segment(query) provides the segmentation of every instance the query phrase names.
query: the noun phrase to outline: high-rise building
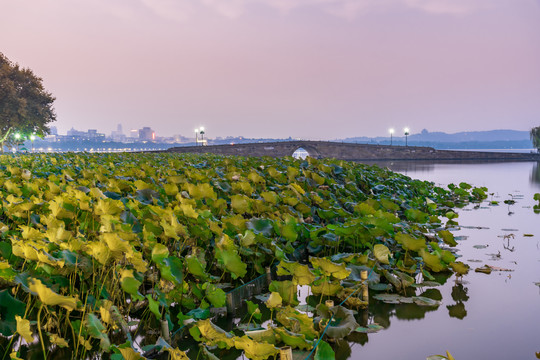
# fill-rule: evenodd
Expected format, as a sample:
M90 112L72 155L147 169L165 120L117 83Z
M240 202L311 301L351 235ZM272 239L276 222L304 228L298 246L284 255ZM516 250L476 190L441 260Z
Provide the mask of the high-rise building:
M143 128L139 130L139 139L142 140L147 141L151 141L155 140L156 136L154 131L149 127L143 127Z

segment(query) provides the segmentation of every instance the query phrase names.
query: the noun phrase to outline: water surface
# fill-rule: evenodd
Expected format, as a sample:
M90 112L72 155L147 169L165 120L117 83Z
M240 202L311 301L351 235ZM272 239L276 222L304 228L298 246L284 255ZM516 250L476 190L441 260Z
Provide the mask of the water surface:
M457 360L480 359L535 359L535 352L540 352L540 287L534 283L540 283L540 214L535 214L532 207L539 202L533 200L534 193L540 192L540 164L532 162L508 163L452 163L438 164L423 162L387 162L382 165L411 177L431 181L442 186L463 181L479 186L487 186L491 195L478 207L472 205L458 211L461 229L453 233L458 237L458 253L462 256L459 260L470 265L472 270L485 264L513 271L495 271L488 275L472 271L459 282L455 276L448 278L443 286L436 288L442 297L442 305L435 309L423 308L413 305L394 305L382 304L372 301L367 316L369 322L378 322L387 328L379 332L343 345L340 358L361 359L425 359L428 355L443 354L448 349ZM505 205L503 200L515 200L515 205ZM431 290L426 294L437 297L437 290ZM488 205L491 200L500 202L498 206ZM416 294L421 294L425 289L419 289ZM475 245L488 246L479 249Z

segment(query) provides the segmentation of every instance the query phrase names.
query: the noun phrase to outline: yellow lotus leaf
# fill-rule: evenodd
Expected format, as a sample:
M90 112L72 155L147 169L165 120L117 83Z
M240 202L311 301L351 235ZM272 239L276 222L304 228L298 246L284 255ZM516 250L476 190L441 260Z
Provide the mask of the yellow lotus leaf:
M267 307L271 309L282 306L282 300L283 300L281 296L278 292L271 292L270 296L266 302L265 303Z
M146 359L142 356L132 348L131 347L127 347L125 348L118 348L124 359L125 360L143 360Z
M65 225L63 221L60 221L61 225L60 225L56 227L48 227L48 228L45 234L48 239L52 242L58 244L69 241L72 237L72 233L69 231L65 230Z
M134 251L131 249L130 253L126 253L126 257L130 263L134 266L137 271L143 273L147 271L147 262L143 260L143 255L139 252L138 251Z
M10 359L13 360L24 360L21 358L17 357L17 352L15 351L11 353L10 354Z
M38 261L54 266L58 266L62 269L66 261L62 260L57 260L53 258L48 254L43 252L37 252L38 260Z
M92 348L92 346L89 340L84 339L81 335L79 335L78 340L79 340L79 344L83 345L86 349L88 351L90 351Z
M183 225L179 223L175 215L171 213L171 214L168 218L162 218L160 224L164 230L164 234L168 237L177 239L179 235L187 235L187 230Z
M53 334L49 336L49 341L50 339L51 343L56 345L60 347L68 347L69 345L67 341L63 338L55 334Z
M279 349L273 345L266 342L257 342L253 340L246 335L240 337L236 337L234 341L235 347L238 349L244 350L246 356L251 359L256 360L264 360L273 357L279 353Z
M95 241L96 242L91 242L87 244L87 253L91 256L95 258L100 264L105 265L109 259L111 255L110 251L107 245L103 242L99 242Z
M40 240L44 238L46 234L44 234L37 229L34 228L29 226L22 225L18 227L21 229L21 234L24 239L29 240Z
M10 269L11 267L11 265L6 261L0 261L0 270Z
M165 191L165 193L169 196L176 196L174 195L178 194L178 188L176 184L170 183L168 184L164 184L163 187Z
M108 300L104 300L103 302L103 306L101 306L99 310L100 310L101 320L105 323L112 327L114 329L118 328L114 321L112 315L110 311L111 305L112 307L112 302Z
M98 199L105 199L106 197L100 189L96 187L95 187L91 189L89 193L93 198Z
M101 240L106 243L110 251L123 253L132 252L132 246L126 241L120 238L117 233L103 233L99 236Z
M108 199L99 199L94 207L94 210L97 215L119 215L123 211L125 207L123 203L119 200L115 200L106 198Z
M201 336L206 343L211 346L217 345L221 348L230 348L234 346L234 340L233 336L211 322L209 318L205 320L199 320L195 325L196 329L199 331ZM190 334L194 335L195 329L190 329ZM195 336L194 336L197 341L202 341Z
M25 340L29 344L33 342L33 337L32 333L30 329L30 321L26 319L21 318L20 316L16 315L15 317L17 325L16 326L16 330Z
M24 212L25 211L29 211L33 209L35 205L34 204L33 202L24 202L18 205L17 204L17 209Z
M22 192L18 184L10 180L6 180L4 183L4 186L9 193L12 193L18 195L16 196L21 196L22 194Z
M328 259L322 258L310 257L310 261L314 267L317 267L323 270L326 275L330 275L338 279L344 279L349 276L351 271L347 269L345 264L339 264L335 263Z
M6 199L10 204L11 205L13 205L18 204L23 202L23 199L20 198L15 196L12 194L11 194L7 196Z
M197 211L193 209L193 208L191 205L187 204L181 204L180 207L185 216L188 217L195 219L197 219L199 215Z
M373 249L373 253L376 259L383 264L389 264L389 257L391 257L392 256L389 249L385 245L381 244L376 244Z
M316 278L307 265L303 265L295 262L290 262L282 261L278 266L277 271L277 275L293 275L293 283L296 285L308 285L312 283ZM336 268L339 272L342 270L341 267Z
M77 300L74 298L60 295L54 292L43 284L39 279L29 279L29 288L31 291L36 293L43 304L53 306L58 305L63 307L69 311L73 311L77 306Z
M170 359L173 360L189 360L189 359L185 352L177 348L173 349L174 348L164 348L169 352L170 356Z
M58 197L56 197L56 198L48 203L49 209L54 217L59 218L57 219L74 218L76 214L64 208L62 199Z

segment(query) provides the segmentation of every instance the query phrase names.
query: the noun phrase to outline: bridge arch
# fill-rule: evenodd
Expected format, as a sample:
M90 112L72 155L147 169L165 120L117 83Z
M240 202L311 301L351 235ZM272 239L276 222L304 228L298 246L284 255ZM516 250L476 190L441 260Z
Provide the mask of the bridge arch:
M313 158L320 158L322 157L320 151L314 146L308 144L303 143L297 145L299 146L295 146L294 149L290 155L291 156L295 157L295 154L297 154L303 150L307 153L307 156L309 156Z

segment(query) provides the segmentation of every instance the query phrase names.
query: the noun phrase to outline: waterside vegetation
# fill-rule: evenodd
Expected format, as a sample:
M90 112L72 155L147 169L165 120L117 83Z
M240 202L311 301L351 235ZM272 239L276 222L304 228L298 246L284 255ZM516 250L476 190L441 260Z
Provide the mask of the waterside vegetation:
M314 352L316 359L331 359L334 355L328 338L341 339L357 332L375 332L378 326L359 327L352 310L367 306L359 291L365 282L360 273L369 270L368 285L380 300L410 302L425 306L437 306L436 301L419 296L407 297L406 288L436 286L435 273L467 274L468 266L456 259L452 229L457 226L455 208L486 198L486 190L462 183L443 188L377 167L335 160L253 158L168 154L67 154L1 156L0 175L2 209L0 213L0 351L13 359L27 358L41 352L44 358L90 358L137 359L169 356L173 359L201 358L214 359L222 349L253 359L265 359L277 356L280 347L289 346L297 351ZM248 302L249 325L228 333L215 324L208 309L226 307L227 293L266 273L268 268L280 277L270 283L268 295L259 302ZM307 287L317 306L311 313L298 306L298 287ZM189 350L185 342L178 339L187 335L199 344L200 352ZM145 338L137 343L135 338L152 333L162 334L157 341ZM326 302L333 299L338 307Z

